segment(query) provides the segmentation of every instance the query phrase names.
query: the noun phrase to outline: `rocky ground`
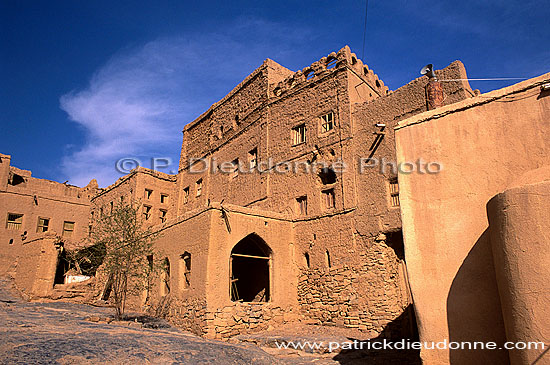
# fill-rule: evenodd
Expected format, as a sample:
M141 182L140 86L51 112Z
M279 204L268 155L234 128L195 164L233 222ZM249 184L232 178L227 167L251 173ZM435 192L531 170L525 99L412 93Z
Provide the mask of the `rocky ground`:
M232 339L231 343L204 339L171 326L163 320L147 317L135 316L126 321L112 321L112 308L95 307L87 305L55 301L46 303L27 302L19 298L11 287L9 282L0 280L0 364L95 364L99 363L118 364L290 364L298 365L317 364L419 364L417 354L346 350L339 352L328 353L327 349L278 349L277 343L293 341L314 341L327 343L331 341L349 341L351 334L318 327L301 327L291 326L258 334L242 336Z

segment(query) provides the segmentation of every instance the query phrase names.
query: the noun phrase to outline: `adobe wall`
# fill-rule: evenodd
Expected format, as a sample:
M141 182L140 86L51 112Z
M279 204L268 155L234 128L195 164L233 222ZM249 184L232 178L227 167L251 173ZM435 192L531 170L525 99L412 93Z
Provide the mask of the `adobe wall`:
M298 319L297 298L296 288L297 274L295 260L295 244L291 222L284 216L258 210L223 204L228 214L229 231L219 209L212 210L211 216L210 247L210 255L207 269L208 273L208 281L207 300L210 313L208 327L209 335L219 338L228 337L237 333L244 333L268 327L271 321L279 323ZM232 302L230 296L230 278L229 258L233 247L250 234L255 234L267 244L272 251L272 256L270 264L270 300L265 303Z
M313 167L317 164L325 163L329 165L339 160L349 160L351 152L349 140L351 128L350 122L349 101L347 94L347 70L342 67L303 86L298 86L283 93L280 98L272 102L270 109L270 119L268 127L269 156L277 163L311 162ZM296 173L286 172L282 165L279 171L275 170L268 174L269 186L268 200L259 202L256 206L277 212L296 213L295 199L300 196L308 196L308 215L317 215L325 213L321 201L321 193L322 185L317 174L305 172L305 166ZM338 174L338 180L335 186L335 203L337 211L353 205L353 181L350 173L346 171ZM293 147L291 139L291 129L300 124L306 124L306 142ZM320 116L333 111L336 127L328 133L321 133Z
M381 232L394 231L401 228L401 223L399 207L392 207L390 200L389 181L396 176L397 171L392 171L391 163L396 161L395 152L395 135L394 128L400 121L417 114L427 111L426 93L425 89L428 82L428 77L420 77L385 96L367 103L357 104L353 107L354 133L353 146L356 156L351 167L357 172L357 230L362 234L372 237ZM458 81L454 82L442 82L446 106L474 96L467 81ZM455 61L444 69L434 71L440 80L457 79L466 79L467 75L463 64L459 61ZM373 158L378 162L378 166L361 168L359 158ZM382 124L386 127L379 127L375 124ZM365 161L364 166L369 165Z
M0 153L0 191L2 191L6 190L10 176L10 174L11 156Z
M385 84L345 46L339 53L332 53L300 71L292 73L286 69L278 74L286 77L274 83L270 77L273 71L264 65L250 75L225 98L184 129L178 184L180 213L206 207L212 202L228 203L282 213L292 218L296 236L294 243L299 265L304 270L299 286L300 312L309 319L335 325L357 327L377 333L386 325L401 314L410 302L403 260L395 251L402 249L377 238L381 232L396 231L400 228L399 209L389 207L389 195L386 178L378 176L363 180L357 173L356 161L364 149L363 144L371 142L374 121L380 118L380 108L392 109L384 118L390 123L426 109L424 82L418 80L391 94ZM262 172L228 174L209 170L194 175L187 163L188 157L206 157L210 166L232 161L237 157L240 162L249 163L247 153L257 147L259 165L265 169L269 160L281 165ZM284 171L284 163L334 164L344 161L349 168L336 171L336 181L325 186L317 173ZM464 83L454 83L446 89L449 103L465 96ZM306 127L306 142L292 146L291 128L303 123ZM334 113L335 129L322 134L320 117L329 112ZM440 72L445 77L461 78L466 73L459 62ZM266 100L243 104L238 102L251 89L266 96ZM325 208L322 191L331 188L334 192L334 208ZM390 159L394 156L392 136L378 153ZM307 214L301 217L296 198L307 195ZM304 253L310 255L310 268L303 268ZM184 187L190 189L187 201L182 200ZM355 276L353 283L341 279L348 274ZM327 250L331 257L333 268L326 265ZM201 196L197 196L197 183L202 178ZM246 113L240 113L236 105L246 105ZM364 102L357 112L354 106ZM223 315L231 317L231 308ZM233 116L238 114L239 125ZM359 133L369 133L365 138Z
M42 297L48 295L53 289L59 251L63 248L59 246L57 237L52 234L46 233L39 237L25 242L18 251L12 274L15 280L16 287L31 298L36 297Z
M550 166L530 172L512 186L489 201L487 208L488 213L490 237L496 272L496 276L502 308L507 340L516 342L545 341L550 337L550 317L547 312L550 305L550 285L548 281L550 270L548 265L550 258L548 232L550 232L550 211L547 206L550 196ZM543 354L543 349L525 349L523 350L510 350L510 359L512 364L535 364Z
M222 216L219 203L209 207L192 211L169 221L159 227L162 236L155 242L155 246L170 262L169 319L180 326L211 337L224 338L237 334L265 328L271 323L281 323L298 318L296 306L296 276L293 253L294 249L291 222L271 213L224 204L231 232ZM229 266L231 250L241 240L251 234L255 234L263 239L273 252L270 282L271 298L269 302L257 302L247 303L231 301L230 294ZM185 283L183 273L184 267L181 263L181 255L185 252L191 254L191 278L189 288ZM151 305L155 305L163 300L157 284Z
M425 87L427 80L417 79L394 92L388 93L368 102L353 105L352 119L343 124L354 130L353 138L344 138L343 142L335 145L336 156L342 156L347 165L345 173L339 174L336 186L336 210L328 213L321 208L320 192L324 187L317 175L308 175L306 180L293 179L299 183L290 185L287 190L297 189L295 196L308 194L308 212L311 216L306 218L296 217L296 238L302 259L298 297L304 314L315 322L348 327L357 327L377 335L393 320L400 316L411 302L409 292L399 231L401 227L399 207L391 207L389 187L391 172L384 174L377 169L367 169L361 174L358 164L359 158L375 157L390 162L395 160L393 128L401 118L426 110ZM468 83L454 82L445 87L448 103L467 98L469 88ZM461 62L457 61L437 73L441 78L465 78L465 71ZM374 133L382 130L375 123L385 123L384 135L371 155L367 148L378 138ZM318 159L330 160L330 153L319 153ZM304 263L306 253L309 257L309 268ZM281 183L275 186L282 186L286 175L280 175ZM387 239L385 232L393 239Z
M71 248L79 244L88 234L88 229L90 206L90 199L97 190L97 184L94 179L84 188L32 177L30 172L10 166L11 158L7 155L0 155L0 176L5 180L1 180L0 199L0 274L5 274L8 267L13 264L14 259L20 252L23 244L40 236L38 229L38 218L49 218L48 232L62 236L64 221L75 222L74 231L70 237L65 235L66 247ZM7 223L8 213L23 214L22 225L17 229L9 228Z
M228 174L211 174L210 168L204 168L201 163L193 170L200 173L188 174L191 160L204 158L209 160L208 166L216 166L223 162L230 162L239 157L243 162L247 161L246 154L256 146L260 153L265 153L266 149L262 142L263 131L261 124L266 118L265 104L268 97L267 91L269 82L274 82L288 71L281 66L270 60L266 60L263 64L237 86L225 97L191 123L185 126L183 133L183 139L178 178L178 193L180 199L178 203L178 213L205 206L209 198L213 201L221 201L220 195L227 195L231 202L244 205L265 195L265 188L260 187L262 183L255 174L247 176L247 184L252 187L248 196L236 191L225 192L224 188L227 184ZM202 195L197 195L196 182L202 178ZM184 201L184 188L189 188L189 201Z
M503 190L518 176L527 171L549 164L550 143L546 137L550 131L548 121L550 106L549 92L541 92L540 85L548 81L549 74L412 117L401 122L396 128L397 162L414 161L420 158L441 163L444 169L438 174L399 174L401 207L407 266L418 319L421 341L494 341L500 344L505 341L504 328L494 271L485 206L492 197ZM466 351L430 350L420 354L427 364L451 363L508 363L508 353L502 350Z
M178 179L178 191L180 195L179 212L205 206L208 201L223 201L243 206L253 206L266 210L289 213L295 209L294 202L296 195L304 192L289 191L289 188L317 186L316 176L309 174L289 174L273 172L276 164L299 161L303 162L321 160L329 162L339 159L347 159L351 129L351 119L350 106L352 102L371 100L389 91L382 81L351 52L347 46L337 53L332 53L302 70L293 73L272 61L268 60L249 76L221 101L215 104L205 113L185 127ZM188 158L208 158L208 166L217 166L224 162L228 163L238 158L244 165L248 165L248 152L255 148L258 152L258 161L263 169L267 168L269 160L273 161L272 169L265 173L242 174L234 175L207 171L197 174L189 174ZM342 193L337 200L348 199L351 201L342 205L353 205L353 189L351 185L351 176L342 177L338 191ZM293 147L291 140L291 129L302 123L306 124L307 134L306 142ZM321 133L320 116L333 111L337 128L328 133ZM196 188L198 179L202 179L202 195L197 197ZM309 189L308 194L318 201L319 189ZM184 188L189 188L189 199L187 203L182 202ZM312 214L320 213L319 204L313 204ZM191 171L202 170L202 163ZM348 184L341 184L345 180L350 180ZM250 92L258 96L252 98Z
M211 252L208 245L211 226L211 213L203 209L199 209L168 220L165 224L158 226L160 236L155 242L155 249L161 256L156 259L168 258L170 265L170 289L168 307L168 318L175 324L199 334L206 334L206 317L207 311L206 296L208 281L208 259ZM185 269L182 256L185 252L191 254L191 262L190 285L186 286L184 273ZM158 305L163 299L159 290L161 278L157 277L149 305Z
M101 192L92 198L92 218L95 222L102 214L109 214L111 211L111 205L115 207L121 204L126 204L131 201L136 201L140 203L140 216L143 217L143 204L151 207L149 218L146 222L146 225L150 226L163 223L160 217L160 210L166 211L166 220L170 219L176 216L176 206L177 202L176 187L176 176L140 167L119 179L113 184L101 190ZM146 193L146 189L151 191L150 197ZM164 203L161 199L161 195L164 195Z

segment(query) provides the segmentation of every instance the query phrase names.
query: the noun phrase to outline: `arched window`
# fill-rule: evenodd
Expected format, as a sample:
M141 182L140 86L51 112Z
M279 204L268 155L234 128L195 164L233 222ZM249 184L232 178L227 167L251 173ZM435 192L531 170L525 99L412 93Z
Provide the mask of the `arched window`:
M230 293L232 301L253 302L266 302L270 300L270 272L272 251L266 243L260 237L255 234L250 234L235 245L231 252L230 261Z
M161 285L160 292L161 296L165 296L169 294L170 292L170 262L168 258L163 259L163 265L161 275Z
M191 254L186 251L180 257L179 269L180 283L180 287L183 289L187 289L190 287L191 273Z
M309 253L305 252L304 255L304 257L305 267L309 269L310 267L310 258Z

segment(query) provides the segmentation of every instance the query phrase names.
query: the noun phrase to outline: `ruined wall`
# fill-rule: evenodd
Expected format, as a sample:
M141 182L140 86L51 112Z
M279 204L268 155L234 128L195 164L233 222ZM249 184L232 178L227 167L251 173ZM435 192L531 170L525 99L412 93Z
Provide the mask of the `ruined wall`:
M290 213L294 211L296 194L305 194L294 189L318 185L316 174L306 173L288 174L274 166L291 162L332 162L345 159L350 152L351 117L349 105L353 102L371 100L388 92L387 88L376 75L359 61L347 46L338 52L334 52L300 71L293 73L272 61L268 60L248 77L221 101L215 104L204 114L185 128L178 180L178 191L180 195L179 212L185 211L204 206L209 201L223 201L243 206L253 206L266 210ZM258 151L255 160L262 170L270 170L263 173L211 173L212 168L236 160L248 171L252 150ZM353 188L350 175L342 177L335 191L340 207L353 205ZM292 145L292 129L301 123L306 125L306 142ZM320 191L316 188L304 192L315 200L311 214L319 214L323 211L320 206ZM321 116L328 113L334 113L334 128L326 133L321 129ZM189 157L207 157L209 169L201 163L189 170ZM201 194L196 193L201 179ZM193 171L202 170L197 174L189 174ZM370 90L368 94L363 88Z
M25 242L18 251L12 273L17 287L20 290L30 298L45 296L49 294L53 289L56 270L58 259L58 254L61 248L58 243L57 237L52 234L44 233L42 236Z
M420 158L441 163L444 169L438 174L399 174L401 207L407 266L419 324L421 341L440 341L446 338L452 341L494 341L501 344L505 339L503 323L488 232L488 224L485 206L492 197L503 190L518 176L527 171L549 164L549 142L547 136L550 131L549 119L550 103L548 91L541 91L540 85L548 81L550 74L527 81L412 117L401 122L396 130L397 161L413 161ZM422 357L428 364L445 362L470 363L508 363L508 353L496 350L470 352L436 350L423 352Z
M361 329L375 335L381 332L385 326L401 315L410 302L403 261L402 252L396 252L392 246L393 240L381 235L375 239L359 236L355 229L355 209L346 213L311 221L296 221L296 240L298 244L297 254L300 271L298 286L298 296L302 314L314 323Z
M43 230L39 228L39 218L48 219L47 232L55 233L64 237L67 247L76 247L88 234L88 229L90 206L90 199L97 190L97 183L93 179L88 186L83 188L32 177L30 171L21 170L10 166L11 158L7 155L0 155L0 169L3 179L0 191L0 273L5 273L6 268L13 264L13 260L19 253L23 244L40 236ZM14 224L8 223L8 215L10 214L23 214L20 224ZM74 226L72 231L64 233L64 222L73 222Z
M302 265L303 270L299 285L299 297L303 312L309 317L321 323L360 328L375 333L401 314L410 303L401 239L399 235L401 224L398 205L392 206L389 184L393 172L382 173L379 168L359 170L358 159L372 157L391 162L395 160L393 126L402 118L426 110L425 88L426 82L425 78L416 80L393 92L370 101L354 105L352 119L346 124L354 130L353 139L345 141L342 155L346 166L346 173L339 174L336 192L337 204L334 216L315 215L323 210L319 193L324 187L317 178L294 185L289 189L300 189L308 194L308 201L312 206L312 219L297 218L296 229L297 242L303 259L308 255L309 267ZM455 82L446 86L447 102L453 102L465 98L469 89L467 84ZM457 61L445 69L437 72L441 78L465 78L465 71L461 63ZM375 127L376 123L386 123L386 128ZM371 151L366 149L380 139ZM353 210L345 214L337 213L347 209ZM387 233L392 239L388 241L383 233ZM311 187L317 187L317 192L311 192ZM354 279L341 280L348 275ZM345 202L341 200L341 195L346 196ZM381 130L384 134L373 134ZM347 188L341 189L340 184Z

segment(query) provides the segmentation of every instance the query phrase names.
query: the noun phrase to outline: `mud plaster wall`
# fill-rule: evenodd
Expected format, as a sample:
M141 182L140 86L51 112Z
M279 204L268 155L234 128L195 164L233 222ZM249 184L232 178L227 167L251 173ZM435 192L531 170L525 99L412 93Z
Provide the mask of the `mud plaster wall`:
M506 188L513 179L527 171L549 164L549 123L550 99L547 92L540 92L540 84L547 81L550 75L545 75L401 121L396 131L397 161L415 160L421 157L426 160L440 162L445 168L437 175L421 174L400 175L400 193L406 258L422 341L438 341L447 338L451 341L504 341L504 329L496 285L490 244L487 230L488 224L485 206L492 197ZM508 354L500 350L468 352L448 351L440 350L421 353L427 364L447 362L472 363L508 363Z
M188 212L160 226L161 237L155 243L161 258L168 258L170 262L170 293L164 296L160 292L160 278L157 277L150 302L153 306L166 305L167 315L172 322L199 334L204 334L210 337L222 338L260 328L266 328L272 320L282 322L297 318L296 301L296 274L293 268L293 248L291 223L282 217L260 214L254 210L230 205L224 206L228 216L231 232L229 232L225 221L221 215L221 205L216 205ZM273 251L270 282L271 300L265 303L243 303L231 301L229 286L229 259L232 248L242 239L251 234L255 234L262 238ZM190 286L186 285L184 278L184 267L181 256L184 252L191 254L191 263Z
M300 251L302 272L299 283L299 298L303 313L320 323L335 324L378 332L387 324L402 313L404 308L410 303L404 267L403 257L399 258L399 247L393 247L383 239L377 239L380 233L399 230L401 226L399 207L391 207L389 196L389 178L391 173L384 175L377 169L366 170L361 174L356 163L360 157L370 157L366 147L372 144L377 123L386 123L386 136L373 156L380 159L384 158L388 161L395 161L393 126L403 117L426 110L425 92L424 87L428 80L418 79L394 92L366 103L354 105L353 124L356 132L352 141L346 143L345 161L349 170L354 173L342 174L349 187L356 186L358 194L351 188L346 195L350 198L348 207L354 207L352 212L330 216L322 216L296 223L296 239ZM462 83L453 83L445 88L449 103L466 98L465 88L470 88ZM441 78L462 78L466 76L462 64L457 61L445 69L437 72ZM306 191L311 186L316 186L319 192L322 187L317 179L295 186ZM320 198L314 193L307 197L315 212L321 205ZM338 198L341 191L337 188L337 212L345 208ZM309 269L305 263L305 254L309 256ZM332 267L328 267L329 259Z
M54 284L59 248L55 243L56 239L50 235L45 234L45 237L32 240L25 243L19 251L13 270L16 287L32 298L33 297L45 296L52 291Z
M250 175L246 177L247 183L250 188L249 195L244 195L236 191L223 189L228 186L228 174L211 174L209 166L217 166L223 162L232 162L236 157L245 163L247 154L252 148L257 147L260 154L265 152L265 147L260 145L261 125L261 120L265 120L265 111L261 107L267 99L267 93L269 62L265 63L250 75L229 94L219 102L215 104L204 114L185 128L180 161L180 172L178 176L178 191L180 196L178 213L205 206L208 200L220 201L220 195L226 195L235 203L243 205L264 195L257 175ZM207 167L200 163L189 173L189 162L193 159L206 158L209 162ZM202 179L202 193L198 194L197 183L198 179ZM184 192L185 188L189 189L189 201L184 200ZM238 176L243 184L245 177Z
M208 271L208 288L207 293L208 311L213 314L209 315L208 332L216 337L224 337L234 334L236 329L241 333L260 328L266 328L271 320L282 321L298 318L296 291L296 282L297 274L294 255L294 245L292 223L283 217L253 209L243 208L224 204L227 210L230 232L218 209L211 212L210 252L215 253L209 256ZM232 302L230 296L230 267L229 257L234 246L252 233L265 242L272 252L270 263L270 301L265 303L250 303Z
M134 308L148 308L157 309L173 323L198 334L204 334L206 330L206 295L208 278L207 274L208 256L210 252L208 247L210 226L210 217L208 212L202 208L171 219L164 224L159 226L160 237L155 241L156 260L168 259L170 264L169 281L170 293L161 292L161 276L156 274L152 281L152 289L150 293L145 293L139 298L132 298ZM188 252L191 256L191 270L188 275L189 285L185 282L185 266L182 256Z
M488 205L489 228L492 250L495 262L496 276L501 302L507 340L517 342L544 341L550 337L550 318L547 312L550 305L550 284L548 284L550 255L548 248L550 225L550 212L548 205L550 194L550 165L530 172L532 178L525 182L512 186L492 199ZM512 364L534 364L543 353L542 349L510 350L510 359Z
M366 75L359 75L366 69L346 47L297 72L292 73L272 61L268 61L248 77L227 96L200 117L185 128L178 180L178 189L181 199L184 189L189 188L189 199L187 203L180 202L179 212L204 206L209 201L224 201L244 206L252 206L267 210L287 213L295 209L294 201L297 193L288 189L297 186L310 187L317 177L310 174L302 174L279 176L275 173L227 175L229 174L203 172L190 175L188 163L190 157L209 157L209 167L237 160L248 164L248 152L254 148L258 148L258 163L267 163L270 158L275 164L298 160L304 162L314 157L330 162L343 157L346 152L343 146L351 131L350 118L350 88L353 88L354 100L370 100L374 98L356 88L357 84L372 82L371 88L382 94L387 93L387 87L367 68ZM291 128L303 123L307 126L306 142L296 146L291 144ZM329 112L335 113L336 127L332 132L321 134L320 116ZM350 184L342 184L338 190L337 202L353 196ZM320 213L319 189L310 189L309 194L313 196L312 214ZM332 56L339 61L335 68L327 69L327 63ZM202 178L202 195L197 197L197 182ZM306 80L307 72L314 72L316 76ZM279 81L283 75L288 75L284 80ZM239 116L237 124L235 115ZM355 64L351 66L353 57Z

